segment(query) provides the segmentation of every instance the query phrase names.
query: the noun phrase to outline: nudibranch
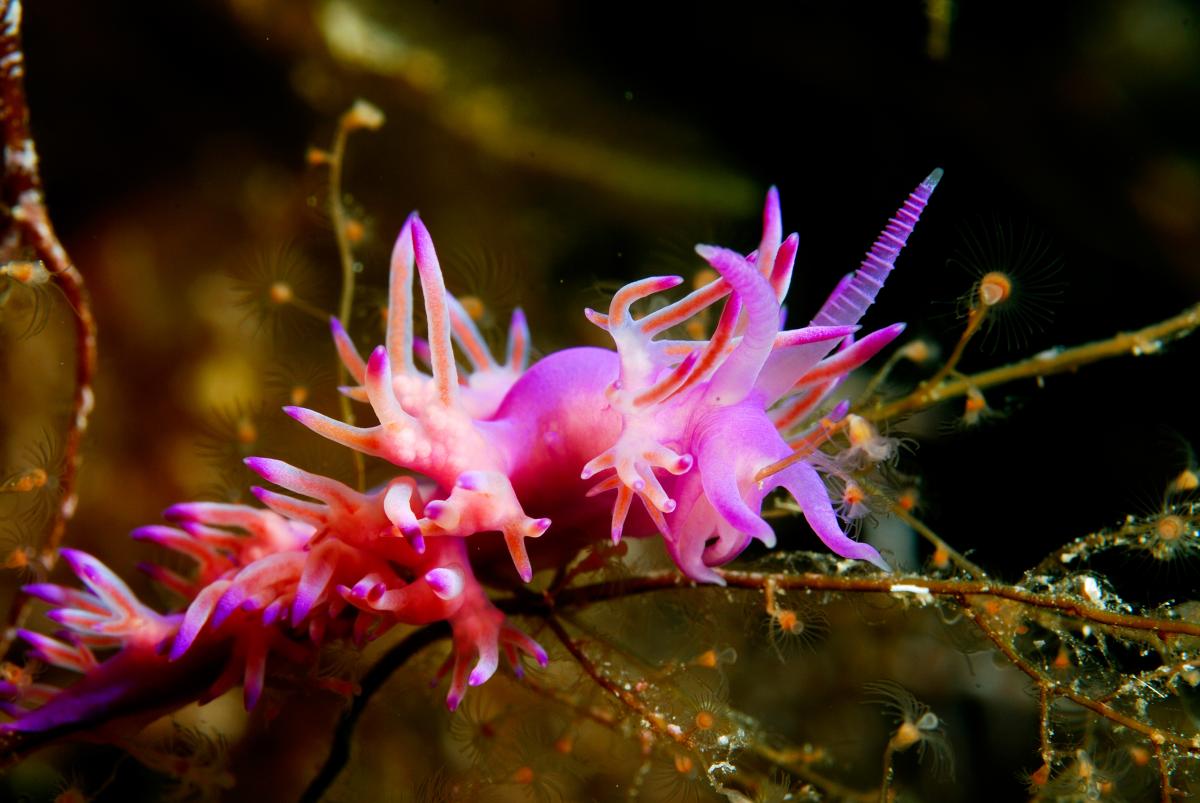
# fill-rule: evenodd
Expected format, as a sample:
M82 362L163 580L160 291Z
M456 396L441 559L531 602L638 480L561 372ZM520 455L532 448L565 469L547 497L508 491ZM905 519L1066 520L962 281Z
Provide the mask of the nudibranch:
M263 506L187 502L164 512L170 524L137 529L132 536L180 553L195 565L186 576L158 565L144 566L151 577L187 600L179 611L161 614L142 603L116 574L84 552L63 549L63 556L87 590L42 583L24 589L53 606L47 615L62 628L52 636L21 630L33 658L83 675L64 690L41 684L3 685L9 732L40 732L144 722L191 700L211 699L241 682L247 708L262 694L269 658L310 665L323 645L339 639L361 645L396 625L447 621L453 632L448 705L455 709L469 686L481 684L496 671L502 651L519 675L522 653L544 664L547 655L535 641L507 623L479 580L530 582L536 569L552 568L590 541L660 535L679 569L695 582L722 583L715 568L733 560L755 539L773 547L776 535L760 514L764 496L781 486L794 498L814 533L837 555L889 569L875 548L846 536L822 475L846 478L840 463L820 450L796 451L845 413L847 404L827 405L842 380L901 333L899 323L859 337L859 322L882 286L942 174L937 169L911 193L855 271L841 281L805 328L783 329L783 308L797 254L798 235L783 236L778 193L768 191L759 246L749 254L704 244L695 250L718 274L716 280L638 317L633 303L681 284L680 276L653 277L633 282L615 294L606 313L586 310L587 319L610 334L616 349L584 347L555 352L530 365L530 335L521 310L512 315L505 358L497 360L466 311L446 290L430 233L415 213L403 224L392 253L386 340L364 360L339 321L331 322L335 347L355 384L342 392L372 409L376 425L355 427L305 408L284 408L295 420L322 437L395 465L395 478L367 492L270 458L248 458L247 465L273 487L251 489ZM708 339L673 338L687 323L722 301L723 306ZM421 282L427 333L414 335L413 278ZM470 366L456 362L455 343Z

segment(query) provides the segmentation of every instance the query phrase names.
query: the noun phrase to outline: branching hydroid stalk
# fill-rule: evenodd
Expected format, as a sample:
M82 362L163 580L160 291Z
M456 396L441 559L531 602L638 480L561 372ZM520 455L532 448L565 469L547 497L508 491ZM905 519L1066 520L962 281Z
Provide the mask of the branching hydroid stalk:
M92 384L97 362L96 325L82 274L78 271L55 234L45 204L36 147L29 127L29 113L24 90L24 56L21 45L22 0L0 0L0 126L3 130L4 160L3 171L3 201L4 231L0 233L0 261L7 262L30 252L41 261L74 313L75 345L74 379L70 417L64 439L62 469L58 482L61 495L38 556L42 566L48 573L56 564L58 548L77 506L76 483L82 460L82 442L94 404ZM4 658L28 612L27 597L14 600L0 643L0 659Z

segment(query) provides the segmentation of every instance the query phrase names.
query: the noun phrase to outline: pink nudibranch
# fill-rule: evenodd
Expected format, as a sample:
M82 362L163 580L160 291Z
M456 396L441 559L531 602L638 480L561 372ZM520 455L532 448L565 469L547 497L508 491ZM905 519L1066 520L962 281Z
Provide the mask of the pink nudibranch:
M634 282L616 293L606 313L586 310L587 318L610 334L616 349L575 348L553 353L529 366L530 334L522 311L513 312L506 357L497 361L466 311L446 290L431 236L415 213L404 223L393 249L386 340L364 360L339 321L331 322L335 346L355 384L342 392L371 406L378 424L359 428L304 408L284 408L288 415L325 438L396 465L395 478L368 493L275 459L249 458L246 465L283 491L251 489L265 508L209 503L177 504L165 513L174 526L141 527L133 536L181 553L196 565L190 577L153 564L144 570L188 602L177 612L162 615L141 603L123 581L90 555L64 549L64 556L88 590L41 583L25 591L56 606L48 615L64 629L53 637L22 630L33 658L83 674L70 687L0 684L12 720L0 729L31 732L103 725L114 719L142 722L190 699L210 699L241 682L247 707L253 706L264 689L268 657L311 663L322 645L338 638L361 645L395 625L448 621L453 632L448 705L456 708L468 686L483 683L497 670L501 650L519 674L521 652L544 664L547 655L535 641L509 625L487 596L475 570L494 578L504 573L492 544L503 544L523 582L588 541L660 535L681 572L697 582L723 583L715 569L735 558L755 539L774 547L775 534L760 513L765 495L781 486L795 499L814 533L837 555L889 568L875 548L846 536L822 478L843 470L818 450L763 478L762 470L793 454L788 444L849 374L901 334L899 323L857 338L860 320L887 278L940 177L937 169L914 190L875 242L859 268L840 282L806 327L783 331L781 310L795 262L799 237L784 237L777 191L768 191L759 246L749 255L706 244L695 249L720 277L640 318L631 311L635 301L680 285L680 277L654 277ZM708 339L671 339L666 333L723 301L714 331ZM428 327L424 341L413 333L413 275L420 279ZM454 343L471 363L467 372L456 362ZM846 415L841 403L828 418Z

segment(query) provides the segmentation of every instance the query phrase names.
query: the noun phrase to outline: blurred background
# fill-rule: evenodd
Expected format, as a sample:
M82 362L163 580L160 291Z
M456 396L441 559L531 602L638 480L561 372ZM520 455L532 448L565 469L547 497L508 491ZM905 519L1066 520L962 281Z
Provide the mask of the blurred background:
M348 144L342 188L350 216L359 224L355 313L349 325L361 348L379 342L390 241L406 214L419 208L443 256L449 290L476 299L481 326L490 337L506 325L511 309L524 308L538 353L582 343L605 344L582 307L604 306L614 288L635 276L694 274L693 242L716 242L749 251L758 240L758 216L767 186L777 185L787 230L802 235L790 323L806 321L839 277L850 270L906 195L935 166L947 172L868 324L909 321L908 334L950 348L961 330L962 299L978 276L998 265L1020 278L1015 315L998 323L961 364L964 371L998 365L1055 346L1101 338L1179 313L1200 295L1200 10L1184 1L1057 3L951 1L743 4L707 12L649 13L644 3L179 0L170 4L38 0L25 8L26 82L50 211L69 253L87 280L100 328L97 404L84 453L79 510L66 542L101 555L146 598L161 599L133 565L152 554L126 539L170 503L193 497L242 501L251 479L240 458L267 453L343 477L353 469L341 450L326 448L276 411L283 403L336 411L334 356L324 320L338 306L339 261L328 211L329 172L305 154L329 146L339 117L359 97L379 106L388 121L380 131L355 133ZM1191 386L1200 351L1195 341L1169 345L1164 354L1092 365L1079 373L1013 384L987 394L994 416L963 427L959 407L905 421L893 434L911 439L899 469L919 487L923 519L977 562L1013 580L1051 548L1161 505L1164 483L1194 462L1200 437ZM921 694L971 697L957 706L958 783L941 783L921 775L927 799L978 799L969 790L1021 790L1019 772L1036 768L1030 701L949 647L932 677L903 668L916 654L876 633L881 644L805 652L812 671L831 684L846 661L880 668L805 701L802 689L752 683L743 660L731 694L796 740L829 742L835 703L859 694L850 684L895 676ZM60 433L69 410L70 310L54 292L12 291L0 306L0 546L4 605L35 570L21 556L36 548L57 489L52 481L36 492L41 501L9 489L11 478L61 460ZM414 699L391 704L371 738L383 740L338 799L403 799L419 779L383 756L415 748L401 717L442 716L437 693L408 681ZM320 724L338 708L325 699L307 746L268 749L283 725L249 727L257 764L290 770L302 780L323 750ZM1149 602L1196 594L1195 565L1115 566ZM883 726L862 748L852 731L826 745L844 752L838 773L873 784ZM235 753L238 799L278 799L287 771L246 773L247 748ZM611 785L562 783L559 798L624 799ZM49 789L64 763L42 760L22 789ZM1015 695L1018 721L1003 724L1004 696L969 691L996 682ZM801 524L783 539L789 549L816 546ZM102 795L150 782L136 768ZM80 777L84 790L101 788L105 776L90 765ZM738 622L708 625L732 641ZM874 620L860 611L835 611L849 621Z

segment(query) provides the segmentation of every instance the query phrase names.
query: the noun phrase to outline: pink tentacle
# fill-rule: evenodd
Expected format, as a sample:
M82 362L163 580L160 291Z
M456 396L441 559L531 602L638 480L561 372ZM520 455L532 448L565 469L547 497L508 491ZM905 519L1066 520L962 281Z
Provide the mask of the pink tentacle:
M518 307L513 310L510 321L506 361L507 366L513 371L522 372L528 367L529 359L529 353L530 333L526 317L522 309Z
M23 629L17 631L20 638L30 645L32 655L45 663L83 673L99 665L91 650L84 646L67 644L47 636Z
M548 666L548 656L545 650L531 637L510 625L504 624L501 628L501 642L504 647L516 673L520 675L520 667L517 656L508 648L514 648L532 657L543 667Z
M384 450L379 438L379 427L360 428L348 425L340 421L308 409L288 406L283 408L284 412L307 428L324 438L352 449L375 456L384 456Z
M309 523L319 529L328 518L328 509L325 505L302 500L257 486L252 486L249 491L269 509L281 515Z
M801 386L823 381L843 375L865 363L902 333L905 327L902 322L871 333L864 337L849 348L840 351L824 360L803 375L796 384Z
M360 495L348 486L334 479L303 470L280 460L258 457L246 457L243 462L253 471L266 480L295 493L333 505L348 507L355 503Z
M144 574L151 580L186 599L191 599L203 585L203 583L187 579L175 572L160 565L143 561L136 564L136 568Z
M634 408L643 407L655 404L669 397L679 389L695 366L700 355L699 350L692 352L681 362L661 379L641 393L634 397L633 402Z
M240 552L246 544L247 539L243 536L221 529L209 526L193 520L183 520L179 522L180 527L193 537L216 549L229 553L234 556L235 563Z
M639 321L639 327L644 334L652 336L681 323L728 295L732 290L723 277L719 278L694 291L683 298L661 309L647 315Z
M447 294L445 298L450 314L452 334L454 339L460 346L470 362L474 371L485 371L494 369L498 366L480 331L470 316L454 296Z
M420 277L425 304L432 372L439 399L444 407L454 407L458 397L458 375L451 344L451 324L442 272L430 235L420 218L415 216L411 217L416 266Z
M780 247L782 238L782 217L778 189L772 185L767 192L763 213L763 231L759 247L756 251L755 265L765 278L769 279L773 274L776 257Z
M362 384L366 366L364 362L347 331L337 318L333 316L330 320L330 327L338 355L347 370L357 383Z
M216 551L212 546L181 530L160 525L154 525L135 529L131 534L132 539L151 542L184 555L196 561L200 568L200 577L205 578L214 578L234 566L230 560Z
M413 420L403 408L397 398L392 380L392 372L387 350L381 346L373 351L368 362L365 385L369 401L383 427L398 425L413 426Z
M802 421L819 406L822 400L833 387L837 384L837 380L831 380L813 386L777 410L777 414L774 420L777 429L781 432L785 432L794 425Z
M730 283L745 310L746 329L739 344L715 372L711 380L706 397L721 405L735 404L745 398L751 390L774 345L775 337L779 330L779 307L772 288L759 272L733 251L711 246L697 246L696 251Z
M589 308L584 308L584 316L592 323L602 329L609 331L609 317L608 315Z
M633 492L631 488L621 483L619 478L614 475L612 487L617 487L617 496L614 503L610 533L613 544L618 544L622 538L623 529L633 498Z
M176 635L167 659L174 662L184 655L210 621L218 603L231 584L231 580L220 580L204 588L196 597L188 607Z
M855 326L833 326L829 327L815 326L804 327L804 328L782 331L776 335L773 348L776 349L821 342L837 341L855 333L861 327Z
M825 486L814 468L807 463L801 461L774 475L774 482L785 487L802 509L804 517L816 534L829 549L839 556L867 561L886 572L892 571L875 548L868 544L852 540L842 531Z
M774 264L769 279L778 300L781 305L789 290L797 253L799 240L798 234L793 233L786 238L777 251Z
M651 277L627 284L615 294L611 302L606 324L610 328L624 325L628 316L631 305L636 301L654 294L677 286L683 282L683 278L678 276L663 276L659 277Z
M613 474L590 488L584 495L589 498L619 487L621 483L619 476Z
M61 557L67 562L75 573L99 599L103 601L110 611L125 620L154 617L155 615L138 602L131 589L110 569L94 557L79 550L63 548L60 552Z
M37 598L55 606L75 608L103 615L106 611L99 599L86 592L49 583L39 583L24 586L23 590L26 595Z
M243 687L244 707L249 711L255 707L263 691L268 653L268 642L266 638L254 638L245 640L245 659L243 681Z
M716 365L727 356L727 350L730 346L742 309L741 299L735 295L727 301L711 338L703 347L696 366L681 385L675 390L675 394L681 394L705 379Z
M385 343L392 360L401 372L408 375L416 374L416 369L413 360L414 349L412 281L415 255L412 231L415 212L405 220L392 250L389 286L389 302Z

